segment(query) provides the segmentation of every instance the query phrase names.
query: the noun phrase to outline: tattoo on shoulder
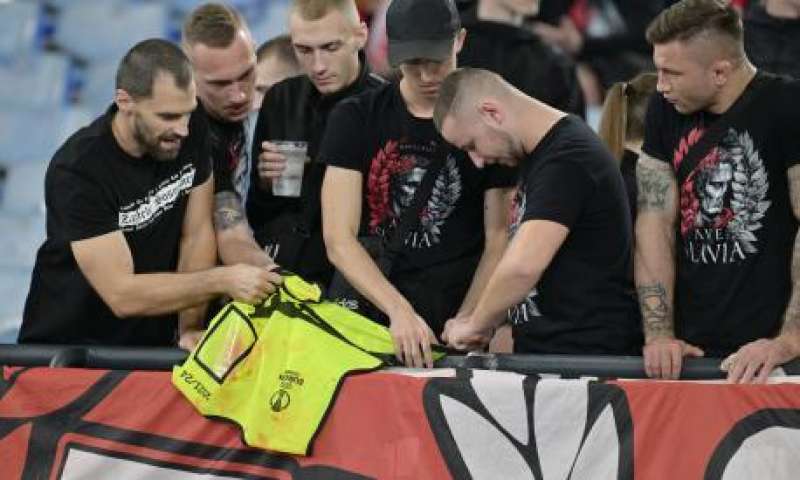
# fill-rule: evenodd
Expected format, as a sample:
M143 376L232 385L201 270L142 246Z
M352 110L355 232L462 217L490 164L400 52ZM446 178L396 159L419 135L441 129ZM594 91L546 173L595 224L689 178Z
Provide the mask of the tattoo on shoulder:
M236 193L228 191L216 193L214 201L214 223L217 230L225 230L233 227L245 221L245 217L241 201Z
M663 210L667 208L671 205L671 194L670 190L675 182L673 173L669 165L649 157L643 156L637 164L636 174L638 189L637 206L640 211L649 210Z
M674 325L670 307L668 304L666 290L662 284L656 282L656 284L640 286L637 289L638 296L643 319L643 326L646 337L654 337L674 334Z

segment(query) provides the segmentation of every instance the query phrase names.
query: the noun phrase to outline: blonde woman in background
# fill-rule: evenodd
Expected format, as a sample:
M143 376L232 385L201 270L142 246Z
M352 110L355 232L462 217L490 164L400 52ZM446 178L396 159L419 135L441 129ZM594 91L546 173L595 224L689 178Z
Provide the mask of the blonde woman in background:
M649 98L656 91L657 75L653 73L641 73L629 82L619 82L612 85L606 96L599 125L599 135L618 162L624 179L631 211L632 219L635 223L637 194L636 177L636 162L640 154L644 138L644 124Z

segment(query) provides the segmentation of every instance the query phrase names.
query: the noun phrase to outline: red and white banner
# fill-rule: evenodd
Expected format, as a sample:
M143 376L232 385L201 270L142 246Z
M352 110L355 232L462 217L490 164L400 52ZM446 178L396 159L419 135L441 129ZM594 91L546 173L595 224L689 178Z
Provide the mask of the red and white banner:
M442 370L421 378L393 371L358 375L347 378L307 457L293 457L245 447L237 426L201 417L170 384L170 373L7 367L0 382L0 479L53 479L112 478L116 480L176 478L181 479L394 479L650 479L797 479L800 473L800 386L791 382L761 386L741 386L711 383L636 381L599 382L582 380L546 379L499 372ZM263 399L265 411L270 408L268 397Z

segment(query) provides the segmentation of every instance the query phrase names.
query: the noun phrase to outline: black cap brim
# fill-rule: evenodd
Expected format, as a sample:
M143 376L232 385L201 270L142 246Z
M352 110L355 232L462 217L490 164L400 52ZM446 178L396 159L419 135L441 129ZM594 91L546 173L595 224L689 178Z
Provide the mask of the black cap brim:
M421 59L440 61L445 61L451 57L454 43L454 38L450 38L431 40L417 40L401 42L388 41L388 58L392 67L397 67L402 63L410 60Z

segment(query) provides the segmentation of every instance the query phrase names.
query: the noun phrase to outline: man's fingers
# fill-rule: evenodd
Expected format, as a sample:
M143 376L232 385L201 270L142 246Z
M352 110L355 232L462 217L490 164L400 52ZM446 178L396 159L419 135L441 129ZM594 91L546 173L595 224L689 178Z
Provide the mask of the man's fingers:
M652 378L654 375L654 368L653 353L651 348L645 347L643 350L644 369L647 377Z
M742 376L744 372L746 362L737 359L729 365L727 381L730 383L738 383Z
M393 340L395 348L395 356L398 361L405 364L405 360L404 355L405 355L403 345L401 339L395 337Z
M670 379L677 380L680 376L681 369L682 363L682 349L670 346L669 351L671 359Z
M738 383L748 384L752 382L758 369L762 364L760 361L750 359L752 360L748 361L743 373Z
M669 350L667 348L659 347L659 363L657 371L658 371L658 377L664 379L670 378L671 372L671 358Z
M422 347L422 351L424 363L424 366L428 368L433 368L433 358L431 345L427 335L426 334L423 338L421 346Z
M422 356L419 347L419 342L415 340L411 340L408 344L410 355L408 355L410 362L411 363L406 365L415 368L422 368L423 364Z
M766 383L770 374L776 365L774 362L768 359L769 360L765 361L760 370L758 377L754 380L756 384L757 383L762 384Z

